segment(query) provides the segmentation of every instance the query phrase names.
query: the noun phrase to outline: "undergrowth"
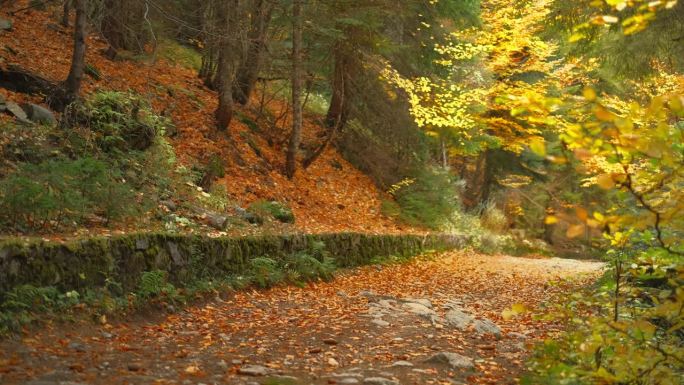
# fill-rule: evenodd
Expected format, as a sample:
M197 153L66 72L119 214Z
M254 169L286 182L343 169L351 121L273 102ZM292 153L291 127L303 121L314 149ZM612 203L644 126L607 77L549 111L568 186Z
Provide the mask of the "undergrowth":
M181 287L177 287L169 281L167 272L159 270L146 271L141 274L137 289L125 294L119 284L108 278L105 287L64 293L54 287L36 287L29 285L19 286L4 294L0 303L0 337L16 332L27 326L34 325L47 319L56 319L60 321L68 321L89 315L94 319L99 319L104 316L132 313L156 305L168 310L178 305L184 306L196 300L227 291L244 289L248 287L267 288L282 284L303 285L308 282L333 280L337 267L333 259L326 254L323 242L315 242L308 251L295 253L282 259L273 259L265 256L251 259L243 274L229 276L217 277L204 269L200 260L190 262L193 278Z

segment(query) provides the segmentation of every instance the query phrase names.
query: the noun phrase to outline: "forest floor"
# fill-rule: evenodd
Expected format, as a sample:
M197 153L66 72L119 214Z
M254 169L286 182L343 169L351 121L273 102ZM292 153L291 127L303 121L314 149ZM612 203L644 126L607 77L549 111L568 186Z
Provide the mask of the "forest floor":
M330 282L311 284L305 287L284 286L262 291L237 291L203 304L171 314L159 314L97 325L86 321L74 325L52 324L14 340L0 343L0 382L4 384L56 385L61 384L352 384L386 385L399 384L496 384L515 383L524 370L524 362L533 344L561 330L561 325L534 317L543 313L542 304L593 280L599 275L603 265L599 262L546 258L526 258L506 256L487 256L463 252L449 252L424 256L403 264L369 266L346 271ZM513 317L503 317L502 311L523 305L529 310Z
M423 230L400 224L382 214L380 209L382 200L389 198L369 178L344 159L333 147L329 148L306 170L300 170L291 181L283 175L286 148L291 125L291 109L279 91L260 86L249 105L240 107L227 132L216 131L213 115L217 102L217 93L204 86L196 71L178 51L183 48L160 46L156 52L136 56L131 53L115 61L105 58L107 43L96 34L90 34L87 39L88 49L85 61L100 73L100 79L84 76L83 91L86 95L103 90L134 92L144 97L156 112L169 118L177 131L169 140L176 152L178 163L189 167L205 163L214 156L223 159L226 175L215 182L224 185L233 203L242 207L261 199L281 201L289 205L297 219L293 226L272 231L285 232L323 233L349 231L367 233L423 233ZM0 33L0 68L22 68L56 83L66 78L70 66L73 41L72 28L64 28L59 23L61 6L48 6L46 10L30 9L28 0L19 0L13 6L28 9L11 15L7 9L0 10L0 17L13 21L12 31ZM320 114L308 112L304 115L303 147L315 150L325 137ZM11 101L42 104L43 95L29 95L0 88L0 95ZM142 230L134 224L118 224L116 229L90 227L85 235L104 234ZM239 235L261 230L248 228L234 232ZM8 114L0 114L0 124L13 119Z

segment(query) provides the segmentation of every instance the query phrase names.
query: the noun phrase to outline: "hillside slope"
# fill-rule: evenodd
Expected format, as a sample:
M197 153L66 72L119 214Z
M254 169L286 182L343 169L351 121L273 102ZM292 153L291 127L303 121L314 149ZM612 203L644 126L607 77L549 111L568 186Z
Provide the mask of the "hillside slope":
M181 164L189 165L205 162L212 156L220 156L225 165L227 175L216 183L223 183L235 203L243 207L259 199L277 199L290 205L297 219L293 230L313 233L339 231L386 233L411 231L380 214L382 192L377 190L372 181L346 161L333 149L329 149L306 171L299 171L294 179L290 181L282 175L285 153L284 143L290 129L285 118L275 128L260 121L258 127L243 122L257 121L255 112L249 108L242 109L226 134L214 129L213 112L216 106L216 94L202 85L194 70L153 55L137 60L110 61L102 54L108 45L95 34L88 36L87 63L95 67L102 75L99 81L88 75L84 79L83 89L86 94L105 89L137 92L148 99L156 111L171 118L178 131L170 140ZM10 16L5 9L0 13L1 17L13 20L13 30L0 32L0 67L18 66L56 82L65 79L70 64L72 40L71 30L65 29L58 24L58 10L54 8L46 11L28 10ZM304 145L314 147L320 142L321 128L315 124L316 116L307 115L305 119L303 138ZM31 96L0 89L1 93L10 100L40 102L42 98L37 95ZM266 107L277 117L284 107L283 102L273 101ZM18 1L14 8L19 8L25 1ZM1 119L10 119L5 115Z

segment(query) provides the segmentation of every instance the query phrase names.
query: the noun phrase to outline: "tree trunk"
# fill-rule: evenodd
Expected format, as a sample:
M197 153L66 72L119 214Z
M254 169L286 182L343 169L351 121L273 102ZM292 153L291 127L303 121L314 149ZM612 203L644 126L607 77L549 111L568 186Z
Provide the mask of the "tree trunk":
M301 51L303 23L302 16L302 0L294 0L293 7L293 43L292 58L293 62L292 77L292 92L293 114L293 127L288 147L286 163L286 176L292 180L296 171L296 157L300 143L301 138L302 118L302 105L301 101L302 85L302 62Z
M221 33L216 30L216 22L215 17L216 5L214 1L205 2L201 17L201 30L200 34L204 47L202 54L202 63L198 75L203 80L203 84L212 90L216 90L216 85L215 80L217 69L217 48L222 43L215 37Z
M350 88L348 72L348 66L349 62L346 51L343 47L339 46L335 50L335 57L334 70L332 82L332 95L329 108L327 113L325 122L327 127L330 129L336 128L340 132L345 125L349 114L349 104Z
M137 0L104 0L104 15L102 20L101 29L102 34L109 44L111 49L115 51L122 50L141 52L144 50L145 43L144 34L144 22L145 2Z
M68 100L73 100L77 98L80 90L85 66L86 42L86 26L87 22L86 3L87 0L73 0L76 14L76 18L74 34L74 45L71 66L68 76L64 84L66 95Z
M243 105L247 104L257 81L259 73L263 64L263 58L267 43L268 28L274 7L274 3L269 0L255 0L255 4L252 13L252 20L249 34L248 35L248 46L246 55L237 72L234 94L235 100Z
M71 6L71 0L64 0L63 7L63 11L61 23L64 27L68 27L69 25L69 18Z
M233 97L232 92L235 73L235 58L237 50L235 42L237 39L237 16L239 0L233 0L226 4L220 5L217 10L218 14L219 31L223 31L220 41L218 65L215 82L218 90L219 103L215 114L217 121L217 128L220 130L227 130L233 117Z

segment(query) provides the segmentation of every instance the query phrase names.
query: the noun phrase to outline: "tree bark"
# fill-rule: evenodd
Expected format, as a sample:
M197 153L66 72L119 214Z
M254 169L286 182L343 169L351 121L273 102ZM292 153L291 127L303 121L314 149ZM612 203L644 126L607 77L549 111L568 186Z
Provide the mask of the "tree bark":
M144 36L144 20L145 2L137 0L104 0L104 15L102 20L101 29L102 34L109 44L111 49L115 51L122 50L141 52L144 50L145 41Z
M217 128L220 130L227 130L232 119L234 106L232 92L235 73L235 56L237 51L235 42L237 39L237 16L239 0L233 0L224 5L219 6L217 11L218 13L219 31L223 32L220 42L218 65L215 82L218 90L219 103L215 114L217 122Z
M264 52L267 45L267 39L268 29L275 3L270 0L256 0L252 12L252 19L250 29L248 36L248 45L246 55L237 72L235 89L234 90L234 97L236 101L243 105L247 105L252 92L258 79L259 73L263 65Z
M325 120L326 126L330 129L336 128L340 132L346 124L348 118L349 110L350 83L348 74L349 60L345 48L339 45L335 50L335 57L333 77L331 86L332 88L332 95L329 108Z
M293 64L292 73L292 92L293 114L293 127L288 147L286 163L286 175L290 180L294 177L296 170L296 157L300 143L301 138L302 118L302 105L301 101L302 87L302 62L301 51L303 23L302 12L302 0L294 0L293 7L293 42L292 57Z
M86 3L87 0L73 0L76 14L76 18L74 34L74 45L71 66L68 76L64 84L66 95L68 100L73 100L78 97L82 81L85 66L86 42L86 26L87 22Z
M71 0L64 0L63 7L63 11L61 23L64 27L68 27L69 25L69 18L71 6Z

